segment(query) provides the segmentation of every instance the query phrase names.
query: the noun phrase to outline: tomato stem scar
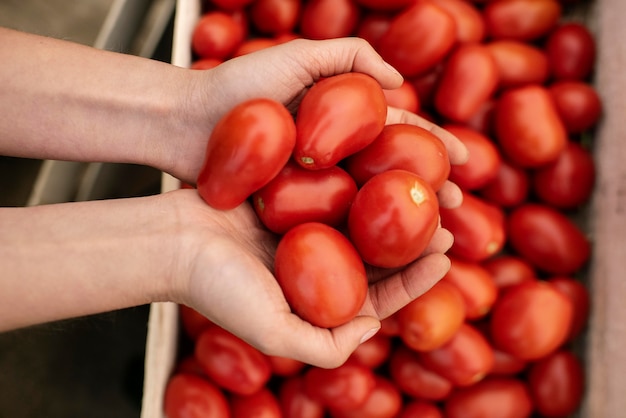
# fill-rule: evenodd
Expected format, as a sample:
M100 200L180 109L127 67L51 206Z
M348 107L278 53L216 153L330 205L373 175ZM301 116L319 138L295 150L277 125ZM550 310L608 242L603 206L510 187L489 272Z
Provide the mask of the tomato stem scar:
M426 199L426 195L425 194L418 183L416 182L412 188L410 190L410 194L412 199L418 206L423 203Z
M300 159L304 164L311 165L314 163L314 159L311 157L303 156L305 157L301 157Z
M257 206L261 212L263 212L265 207L263 199L260 197L258 197L257 200Z

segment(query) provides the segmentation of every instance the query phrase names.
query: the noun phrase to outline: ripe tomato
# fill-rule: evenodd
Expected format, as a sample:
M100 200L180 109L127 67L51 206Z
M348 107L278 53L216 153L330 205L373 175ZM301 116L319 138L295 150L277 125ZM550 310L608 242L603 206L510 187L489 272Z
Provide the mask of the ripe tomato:
M355 0L356 3L360 5L373 10L384 11L393 11L398 10L410 5L415 0Z
M466 147L469 153L469 158L464 164L452 166L450 172L449 179L465 190L475 190L484 186L496 177L502 160L499 150L492 140L483 134L475 130L465 126L459 125L444 125L443 127L449 132L456 136Z
M244 55L277 45L279 43L277 39L273 38L252 38L244 40L234 52L232 57L236 57Z
M197 339L194 349L195 356L211 380L223 388L233 393L248 395L260 390L269 380L271 376L271 367L269 361L265 355L233 334L218 326L214 326L205 330Z
M377 138L369 145L360 151L348 157L344 163L346 170L355 180L360 187L375 175L393 169L403 169L417 174L430 184L434 191L438 191L447 179L451 169L447 150L443 142L436 136L426 129L410 124L393 124L385 126Z
M265 186L253 194L252 199L253 206L259 218L268 229L279 234L283 234L296 225L307 222L319 222L336 227L346 220L350 206L357 192L357 185L351 176L345 171L337 166L319 170L308 170L290 160L278 174Z
M489 42L486 46L494 58L499 75L499 88L505 88L516 87L528 84L541 84L545 83L549 75L549 68L547 54L541 49L531 44L521 41L503 39Z
M214 68L219 65L223 63L223 60L214 58L201 58L192 62L189 69L200 70L206 70Z
M256 29L263 33L275 35L292 32L297 24L300 16L301 8L301 0L254 0L250 7L249 12L250 20Z
M452 255L468 261L482 261L496 254L503 248L505 241L505 225L504 212L500 207L487 202L483 199L468 192L463 192L463 202L459 207L453 208L440 207L441 222L442 226L450 231L454 237L454 242L449 251Z
M450 14L455 21L456 26L457 40L458 43L465 43L482 42L486 35L485 25L480 11L476 6L464 0L430 0L435 4Z
M304 384L305 394L333 411L343 411L357 408L365 403L376 385L375 373L369 368L354 362L349 361L336 368L332 369L325 369L316 367L312 367L307 370L304 375Z
M497 172L494 178L477 191L478 195L491 203L498 205L504 208L511 208L519 205L523 203L527 200L530 189L530 177L529 172L525 169L515 165L505 158L501 158L500 164Z
M420 103L420 110L431 110L434 106L434 99L437 88L443 72L444 64L443 62L439 62L433 69L427 71L427 72L411 78L409 80L412 84L417 92Z
M536 280L537 276L535 271L531 264L523 258L509 254L502 255L485 260L482 264L485 269L489 271L496 287L501 291L511 286L524 282Z
M576 134L584 132L596 126L602 114L602 104L599 96L595 89L590 84L580 81L561 81L556 82L549 86L549 91L554 100L557 111L562 120L567 131L572 134Z
M191 340L195 341L200 334L207 328L213 325L213 322L192 308L185 305L179 305L179 315L182 328L185 333Z
M258 391L249 395L239 395L235 394L230 397L230 405L232 414L232 418L249 418L253 417L272 418L282 418L282 413L279 402L275 394L268 387L263 387Z
M531 367L528 377L530 391L537 411L545 417L567 417L577 411L582 401L585 385L585 375L582 363L570 350L560 350L538 361Z
M285 418L323 418L325 415L325 407L320 403L312 399L305 393L304 384L304 374L291 377L286 379L281 382L278 391L280 405Z
M384 12L374 12L370 11L365 13L360 20L356 29L356 36L364 39L370 43L375 49L378 49L378 43L383 34L386 32L391 22L392 14Z
M509 243L514 250L537 268L547 273L567 275L575 272L584 266L590 256L591 246L589 241L576 224L563 213L547 205L528 203L513 210L508 217L508 229Z
M574 307L573 316L570 329L568 336L569 340L572 340L581 334L587 323L589 317L590 307L590 293L586 286L572 277L566 276L556 276L548 279L549 283L570 299Z
M419 353L420 358L424 365L449 380L456 386L470 386L483 379L492 368L494 361L493 350L485 337L472 325L468 323L464 323L450 341L441 347L434 350Z
M501 95L495 108L494 119L496 137L504 154L508 157L510 161L524 167L537 167L555 161L566 145L568 138L567 133L550 94L545 87L538 85L529 85L520 87L509 89Z
M455 19L443 9L430 2L418 1L407 7L395 15L388 29L378 42L378 49L383 58L407 78L425 73L431 69L447 55L457 40Z
M513 376L521 373L526 370L529 362L525 360L520 359L509 353L496 348L494 348L494 364L489 373L490 375L501 376Z
M557 0L502 0L488 2L483 11L483 15L488 35L495 39L513 39L523 41L534 41L548 34L557 24L561 17L562 7Z
M294 147L296 138L295 124L289 111L280 103L270 99L260 98L246 101L234 107L218 121L213 130L208 142L204 161L197 180L197 188L200 195L210 206L219 209L231 209L243 203L251 194L265 185L276 175L289 159Z
M513 378L488 378L469 387L459 389L451 394L444 404L444 410L446 418L526 418L530 416L533 410L533 404L527 387L521 380Z
M431 402L420 400L415 399L405 403L401 413L397 418L443 418L443 414L437 404Z
M359 312L365 300L369 288L364 265L355 248L345 236L335 229L324 224L313 222L298 225L291 229L283 236L278 245L275 256L275 276L291 308L302 318L317 326L330 328L348 322Z
M311 0L304 3L302 13L300 20L300 32L303 37L311 39L327 39L344 37L349 36L354 32L358 23L360 11L357 5L351 0Z
M510 287L498 300L492 310L490 326L490 332L495 346L523 360L535 360L543 357L551 353L562 345L566 341L573 315L573 306L570 300L547 282L536 280Z
M278 376L286 377L295 375L302 371L305 368L306 364L298 360L287 357L268 355L268 360L269 360L273 375Z
M588 80L595 66L596 58L596 43L594 38L587 26L577 22L564 22L552 31L545 44L545 48L548 58L552 77L557 80Z
M481 318L488 314L496 299L498 294L498 290L489 271L485 269L482 265L476 262L470 262L459 259L455 257L450 257L451 267L443 280L452 284L459 290L463 298L465 306L465 318L469 320L473 320Z
M452 382L435 372L424 367L416 352L401 344L397 346L392 352L389 361L389 372L393 381L402 392L412 398L423 399L434 401L439 401L448 397L453 388Z
M376 374L375 379L376 383L370 394L362 405L356 408L347 410L330 410L332 418L395 418L399 412L402 406L402 395L398 388L389 380L381 375Z
M573 209L585 203L590 199L595 183L595 165L592 153L576 141L568 141L566 148L554 162L535 170L532 176L532 185L535 195L543 202L560 209Z
M358 191L349 212L348 219L349 236L364 261L374 266L391 268L406 265L419 257L430 242L438 226L439 216L439 206L436 194L430 185L418 175L405 170L394 169L377 174L365 183Z
M385 125L387 113L387 104L383 90L376 80L369 76L361 73L345 73L323 79L311 87L303 98L297 113L296 120L297 136L294 154L296 161L305 168L318 169L331 167L344 158L360 150L374 141Z
M388 105L394 107L406 110L412 113L418 113L420 109L419 99L418 94L414 86L408 80L404 80L401 86L396 89L383 89Z
M405 345L416 351L428 351L439 347L446 343L456 333L463 322L466 314L464 301L462 293L452 282L440 281L426 292L412 301L397 312L400 333L400 337Z
M353 352L350 357L350 360L353 360L373 369L377 368L387 361L390 353L392 344L391 338L385 335L381 335L380 332L359 345Z
M212 11L202 15L193 30L192 37L192 49L194 53L203 58L212 58L222 60L228 58L245 38L245 33L240 23L236 21L232 15L221 11Z
M495 62L488 48L482 44L476 43L467 43L459 46L451 53L446 62L443 71L435 96L435 108L444 117L454 122L465 123L478 111L483 103L490 99L498 84L499 72Z
M167 384L164 395L164 409L165 415L169 418L230 418L229 404L225 395L219 387L204 378L192 374L180 373L171 377Z

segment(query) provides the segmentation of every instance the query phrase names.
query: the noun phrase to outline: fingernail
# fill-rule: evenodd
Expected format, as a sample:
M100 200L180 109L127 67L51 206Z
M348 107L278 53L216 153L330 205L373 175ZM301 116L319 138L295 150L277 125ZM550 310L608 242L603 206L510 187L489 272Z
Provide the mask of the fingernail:
M363 335L360 341L361 344L373 337L380 329L380 327L376 327L371 329Z

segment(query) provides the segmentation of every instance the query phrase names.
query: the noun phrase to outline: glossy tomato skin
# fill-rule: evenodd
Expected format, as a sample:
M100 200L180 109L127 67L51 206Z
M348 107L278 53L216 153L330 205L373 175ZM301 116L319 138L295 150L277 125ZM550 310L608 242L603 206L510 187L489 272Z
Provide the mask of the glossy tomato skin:
M246 101L234 107L218 121L212 132L207 145L205 157L197 181L198 193L209 205L217 209L231 209L241 204L253 193L274 178L289 159L294 148L296 137L295 124L288 110L280 103L270 99L260 98Z
M291 308L302 318L317 326L329 328L343 324L354 318L363 305L368 289L368 283L363 262L356 250L347 238L334 228L318 222L310 222L298 225L287 232L280 240L275 255L275 276Z
M403 109L416 114L418 113L420 109L419 96L413 84L406 80L404 80L401 86L396 89L384 89L383 91L389 106Z
M283 380L280 385L278 394L280 403L284 418L323 418L325 415L325 407L320 403L312 399L305 393L304 380L304 375L300 374Z
M275 394L269 388L265 387L252 394L248 395L232 395L230 398L230 405L232 414L232 418L248 418L252 417L275 418L282 418L282 413L279 402Z
M478 195L493 204L498 205L504 208L511 208L519 205L525 202L529 195L531 181L529 171L510 162L505 158L502 157L497 172L493 179L477 190Z
M466 314L465 303L462 293L453 283L442 280L398 311L397 315L400 328L400 337L405 345L416 351L428 351L438 348L451 339L458 330L463 322Z
M194 350L195 356L209 378L221 387L233 393L244 395L249 395L261 389L269 380L271 376L271 366L265 355L233 334L218 326L214 326L205 330L197 339Z
M332 418L395 418L402 407L403 398L401 393L397 387L387 378L379 374L374 375L376 383L370 394L362 405L354 409L334 411L330 411Z
M480 108L482 104L491 98L498 84L499 72L495 62L488 48L481 43L467 43L459 46L448 56L435 96L435 107L438 112L449 120L460 123L466 123Z
M251 22L258 30L264 33L275 35L292 32L296 28L301 11L301 0L255 0L250 7L249 14Z
M494 116L495 135L505 156L512 162L522 167L528 168L537 167L555 161L567 144L568 136L564 125L559 115L549 92L544 86L536 85L528 85L520 87L509 89L501 95L496 106Z
M272 374L275 376L287 377L295 375L301 372L306 366L306 364L298 360L287 357L268 355L267 357L269 361L272 370Z
M371 77L361 73L345 73L323 79L312 86L302 100L296 118L297 137L294 152L295 160L304 167L310 169L318 169L331 167L346 157L360 150L374 141L385 125L387 113L387 105L384 93L378 82Z
M528 389L524 382L518 379L510 378L488 378L470 387L463 388L454 392L445 402L444 411L447 418L525 418L530 417L533 411L533 403Z
M563 22L551 33L546 42L545 47L550 66L550 71L553 78L557 80L588 80L595 68L597 47L595 39L589 29L583 24L576 22Z
M351 0L312 0L303 4L302 14L300 20L300 32L303 37L311 39L328 39L344 37L351 35L355 30L359 19L360 11L357 5Z
M442 280L452 283L459 291L463 298L465 306L465 318L468 320L475 320L486 316L490 311L498 295L498 289L489 271L477 262L469 262L453 257L449 257L451 262L451 267Z
M219 11L212 11L201 16L194 28L192 35L192 49L199 57L223 60L230 56L244 39L245 33L240 23L231 15L225 12Z
M228 401L223 391L213 383L202 377L191 374L183 373L177 373L169 379L165 390L163 407L165 413L168 418L230 418L230 413Z
M574 307L572 320L568 338L570 340L577 338L583 331L588 321L590 312L591 298L589 289L582 283L578 280L569 276L555 276L548 279L548 283L569 298Z
M394 17L388 30L381 38L378 44L379 51L383 58L406 77L412 77L425 73L441 61L451 49L456 41L456 25L453 17L446 11L430 2L415 2L410 6L404 9ZM415 45L421 45L417 49Z
M557 0L502 0L488 2L483 12L488 35L494 39L513 39L523 41L533 41L545 36L558 24L563 8Z
M591 251L591 244L578 226L562 212L545 204L527 203L516 208L508 215L507 228L510 245L516 252L527 260L536 268L548 273L566 275L574 273L583 267L589 259Z
M348 214L348 227L350 239L365 262L378 267L400 267L417 259L428 245L438 226L439 205L436 194L430 185L419 176L406 170L392 169L376 175L366 182L358 191Z
M451 168L447 150L443 142L436 136L426 129L413 125L412 124L396 124L386 125L376 139L369 145L360 151L348 157L344 163L345 169L355 180L360 187L375 175L393 169L403 169L417 174L430 184L434 191L438 191L448 178Z
M549 74L549 67L547 55L542 49L526 42L506 39L490 41L486 46L494 58L499 75L499 88L504 89L529 84L542 84L547 81Z
M592 153L576 141L568 141L566 148L554 162L534 171L532 178L532 187L535 195L543 202L560 209L574 209L588 202L594 189L596 174L595 164Z
M351 176L344 170L337 166L319 170L308 170L290 160L277 175L265 186L253 194L252 199L253 206L259 218L268 229L278 234L283 234L296 225L308 222L320 222L334 227L338 226L346 220L350 206L357 192L357 185Z
M450 254L468 261L483 261L499 252L504 246L506 237L504 213L501 207L490 203L466 190L463 194L463 203L457 208L440 208L441 222L443 227L449 230L454 236L454 242L450 250Z
M538 361L531 367L528 378L530 391L538 412L547 417L564 417L569 416L577 411L582 401L585 385L585 375L582 363L570 350L560 350Z
M602 103L600 98L593 86L585 82L579 81L562 81L553 83L549 87L549 91L554 101L558 113L561 118L568 133L573 134L578 134L589 130L595 127L598 123L602 114Z
M544 281L536 280L514 286L508 289L498 300L493 309L490 324L490 332L495 346L523 360L537 360L555 351L566 341L573 315L573 307L571 301L552 286Z
M430 0L436 5L444 10L452 16L455 21L457 39L457 43L466 43L479 42L483 41L486 35L486 29L482 15L477 7L473 4L464 0Z
M502 291L511 286L521 283L536 280L537 278L537 273L531 264L523 258L512 254L504 254L485 260L482 265L491 275L493 281L497 288Z

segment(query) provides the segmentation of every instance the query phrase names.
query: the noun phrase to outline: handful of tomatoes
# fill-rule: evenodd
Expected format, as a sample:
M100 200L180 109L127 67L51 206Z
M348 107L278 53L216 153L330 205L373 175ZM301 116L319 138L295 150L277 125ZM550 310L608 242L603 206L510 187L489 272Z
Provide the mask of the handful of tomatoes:
M574 347L584 331L590 309L588 290L580 280L593 248L576 217L593 193L595 170L589 140L602 115L601 101L592 84L596 44L585 24L566 18L568 9L584 2L571 0L210 0L207 4L193 34L194 69L209 68L233 57L299 37L317 39L356 36L364 38L406 78L400 89L383 91L369 76L351 73L321 80L309 90L294 118L279 104L263 99L240 104L216 126L207 150L207 168L198 180L198 191L209 204L225 210L249 199L264 226L281 237L276 255L275 273L293 310L314 324L329 328L345 322L358 313L368 288L364 266L400 267L416 259L430 240L439 220L454 236L449 273L431 289L386 320L379 334L362 344L342 367L325 370L288 359L266 356L183 305L180 320L193 349L182 357L167 389L164 406L169 418L179 417L185 408L213 417L375 417L379 418L438 417L568 417L578 409L584 395L585 369ZM403 108L434 121L458 137L471 152L468 163L450 167L443 144L429 132L411 125L385 125L387 105ZM447 178L463 189L464 203L454 210L437 206L436 191ZM335 299L313 300L281 276L336 289ZM239 120L254 113L257 108L264 112L254 129L269 141L258 142ZM335 113L325 109L325 101L348 103ZM307 255L306 264L295 263L291 252ZM237 143L218 139L237 134ZM332 307L320 313L319 304Z

